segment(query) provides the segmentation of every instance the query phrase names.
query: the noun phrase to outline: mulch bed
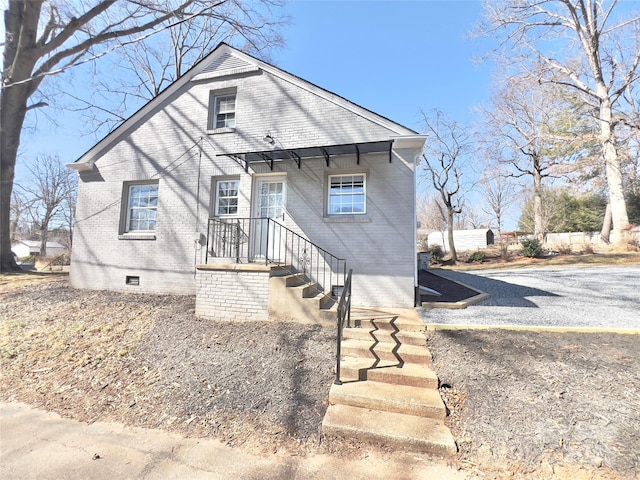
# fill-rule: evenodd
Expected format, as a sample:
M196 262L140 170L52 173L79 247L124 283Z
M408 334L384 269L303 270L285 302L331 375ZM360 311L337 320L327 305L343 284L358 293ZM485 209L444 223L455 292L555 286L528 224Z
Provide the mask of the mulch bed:
M560 471L558 464L580 465L584 470L584 477L575 469L569 469L566 478L640 478L640 336L599 333L580 334L575 333L522 332L501 330L429 331L428 342L441 383L440 391L451 413L448 421L460 449L460 461L481 468L485 473L493 471L498 479L514 475L520 478L550 478L552 473ZM616 472L611 477L606 472Z
M419 270L418 275L418 284L435 290L441 294L440 296L421 293L421 302L440 302L453 303L466 300L479 294L478 292L448 279L426 270Z
M271 453L281 448L301 453L321 447L321 424L325 411L335 363L335 331L315 325L281 322L241 323L201 320L194 316L195 298L189 296L141 295L71 289L65 277L33 278L34 282L15 289L6 286L0 293L0 401L20 401L83 421L118 421L131 425L159 428L196 436L214 436L230 445L243 445L256 451Z
M203 321L194 316L194 297L125 294L70 289L66 278L56 277L14 287L0 281L0 401L20 401L83 421L112 420L135 426L155 427L195 436L213 436L232 445L268 454L279 450L298 455L320 452L354 456L372 449L356 442L326 441L320 431L334 372L334 329L283 322L243 323ZM462 330L428 332L428 342L441 382L441 393L451 414L447 420L461 450L455 463L472 478L563 479L631 479L640 476L640 337L610 334L558 334L527 332Z

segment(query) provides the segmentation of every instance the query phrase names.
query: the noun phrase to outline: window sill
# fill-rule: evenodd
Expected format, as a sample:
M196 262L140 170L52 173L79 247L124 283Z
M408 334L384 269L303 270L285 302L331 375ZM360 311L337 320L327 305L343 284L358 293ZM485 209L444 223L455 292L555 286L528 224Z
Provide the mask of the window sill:
M121 240L156 240L156 234L154 233L126 233L118 235L118 239Z
M209 135L221 134L226 133L234 133L235 131L235 126L234 128L228 127L223 127L225 128L221 128L206 130L206 133Z
M323 220L324 223L371 223L371 219L365 215L335 215L333 216L324 217Z

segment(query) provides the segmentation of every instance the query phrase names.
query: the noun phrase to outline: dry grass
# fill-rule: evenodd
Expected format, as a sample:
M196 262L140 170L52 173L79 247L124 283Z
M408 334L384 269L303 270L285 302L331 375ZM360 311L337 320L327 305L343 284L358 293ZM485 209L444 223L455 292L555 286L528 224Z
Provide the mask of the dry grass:
M640 265L640 253L636 252L603 252L587 254L574 253L570 254L553 255L540 258L530 258L522 257L513 252L509 260L504 260L500 258L499 254L494 254L489 250L487 254L486 261L482 263L468 263L460 262L454 266L450 265L443 265L442 268L461 270L465 271L489 269L499 269L533 267L576 266L607 266Z
M46 271L40 272L24 271L26 272L8 273L4 273L0 274L0 292L7 292L30 285L35 285L49 282L54 277L67 277L69 272L53 271Z

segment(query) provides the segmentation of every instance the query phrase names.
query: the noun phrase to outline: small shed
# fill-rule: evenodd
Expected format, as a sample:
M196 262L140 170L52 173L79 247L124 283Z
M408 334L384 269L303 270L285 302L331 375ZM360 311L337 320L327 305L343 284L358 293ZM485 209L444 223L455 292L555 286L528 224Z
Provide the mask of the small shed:
M491 229L473 229L469 230L454 230L453 233L455 248L459 251L466 251L482 249L494 244L494 234ZM448 231L439 231L428 234L427 241L429 246L440 245L445 252L449 249L448 240Z
M22 240L12 244L11 249L19 259L20 258L27 257L32 255L36 256L40 254L40 241L36 240ZM47 252L47 256L53 256L63 254L67 251L67 248L58 242L51 241L46 243Z

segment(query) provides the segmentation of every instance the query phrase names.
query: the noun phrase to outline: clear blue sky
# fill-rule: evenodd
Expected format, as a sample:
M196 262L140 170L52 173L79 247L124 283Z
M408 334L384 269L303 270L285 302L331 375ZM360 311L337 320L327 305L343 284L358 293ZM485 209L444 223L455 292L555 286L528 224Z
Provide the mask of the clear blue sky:
M473 63L471 58L480 56L490 48L487 41L469 38L468 34L481 17L482 9L480 1L423 1L294 1L286 8L293 20L293 25L286 30L287 48L274 54L274 62L282 68L365 107L415 130L422 130L420 110L441 109L459 121L471 120L470 113L473 106L487 99L490 73L488 66Z
M471 108L487 98L490 71L487 66L473 64L471 58L486 52L488 45L479 45L478 40L464 38L481 16L481 3L476 1L312 1L291 1L285 11L292 19L292 24L283 31L288 46L272 54L272 60L277 66L417 131L421 131L420 110L441 109L459 121L471 121ZM42 116L38 117L38 134L23 136L22 152L25 160L40 153L57 153L66 162L74 161L98 140L84 131L84 126L73 122L76 117L64 118L64 112L55 111L58 127L49 127ZM82 89L82 80L78 77L76 86Z

